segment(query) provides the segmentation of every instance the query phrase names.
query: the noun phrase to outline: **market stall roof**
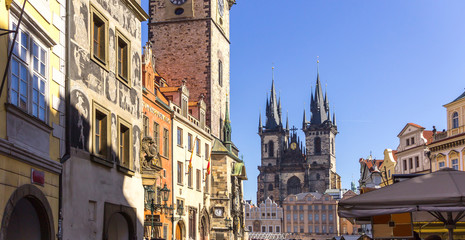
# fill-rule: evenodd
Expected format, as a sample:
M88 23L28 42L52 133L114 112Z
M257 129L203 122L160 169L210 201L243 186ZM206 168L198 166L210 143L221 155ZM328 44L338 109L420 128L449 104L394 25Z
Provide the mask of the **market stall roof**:
M465 179L465 172L456 170L449 168L410 179L381 188L364 194L340 201L339 204L339 216L352 218L388 214L419 211L439 211L444 212L461 211L465 211Z

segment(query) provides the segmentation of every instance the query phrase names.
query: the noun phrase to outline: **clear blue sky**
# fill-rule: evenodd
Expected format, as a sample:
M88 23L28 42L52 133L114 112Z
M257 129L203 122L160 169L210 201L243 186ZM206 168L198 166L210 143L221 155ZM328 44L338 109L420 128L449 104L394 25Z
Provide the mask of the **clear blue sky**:
M359 175L359 158L368 156L371 150L375 158L382 158L385 148L397 149L398 143L397 135L407 122L413 122L430 129L435 125L439 131L446 127L445 105L465 91L465 1L332 1L311 1L299 0L293 1L237 0L231 11L231 116L233 132L233 140L244 156L249 180L244 185L244 198L256 201L257 167L260 163L260 140L257 132L259 111L265 112L265 99L271 85L271 65L275 65L275 84L281 95L283 114L289 113L289 123L301 129L303 108L309 117L310 88L316 82L316 57L320 58L320 79L327 87L331 110L335 107L339 133L336 138L337 172L341 175L343 188L349 188L353 178L357 182ZM143 42L147 39L146 24L143 24ZM142 0L143 7L147 9L147 0Z

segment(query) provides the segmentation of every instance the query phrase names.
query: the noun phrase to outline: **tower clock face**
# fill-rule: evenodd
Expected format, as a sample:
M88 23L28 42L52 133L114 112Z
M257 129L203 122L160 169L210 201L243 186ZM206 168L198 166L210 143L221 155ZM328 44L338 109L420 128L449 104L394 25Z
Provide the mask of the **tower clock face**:
M220 16L223 16L224 12L224 0L218 0L218 8Z
M170 0L171 3L176 5L180 5L184 4L187 0Z
M297 145L294 141L293 144L292 142L290 146L292 150L295 150L297 146Z

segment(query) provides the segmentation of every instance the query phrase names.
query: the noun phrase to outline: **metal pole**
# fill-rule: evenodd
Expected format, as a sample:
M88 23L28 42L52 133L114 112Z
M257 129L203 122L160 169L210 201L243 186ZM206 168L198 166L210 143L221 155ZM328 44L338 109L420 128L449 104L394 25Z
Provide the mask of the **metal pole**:
M151 208L150 206L151 210L151 229L150 233L151 231L150 236L151 240L153 239L153 229L154 231L153 227L154 229L153 222L153 216L154 208L153 197L151 200Z

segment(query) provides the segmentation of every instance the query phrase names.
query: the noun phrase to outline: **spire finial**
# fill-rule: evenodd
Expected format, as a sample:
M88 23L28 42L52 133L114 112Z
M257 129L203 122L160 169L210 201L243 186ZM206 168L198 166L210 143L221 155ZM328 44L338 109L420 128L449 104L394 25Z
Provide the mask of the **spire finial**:
M317 56L317 74L319 74L319 56Z
M272 80L274 80L274 63L272 63Z

